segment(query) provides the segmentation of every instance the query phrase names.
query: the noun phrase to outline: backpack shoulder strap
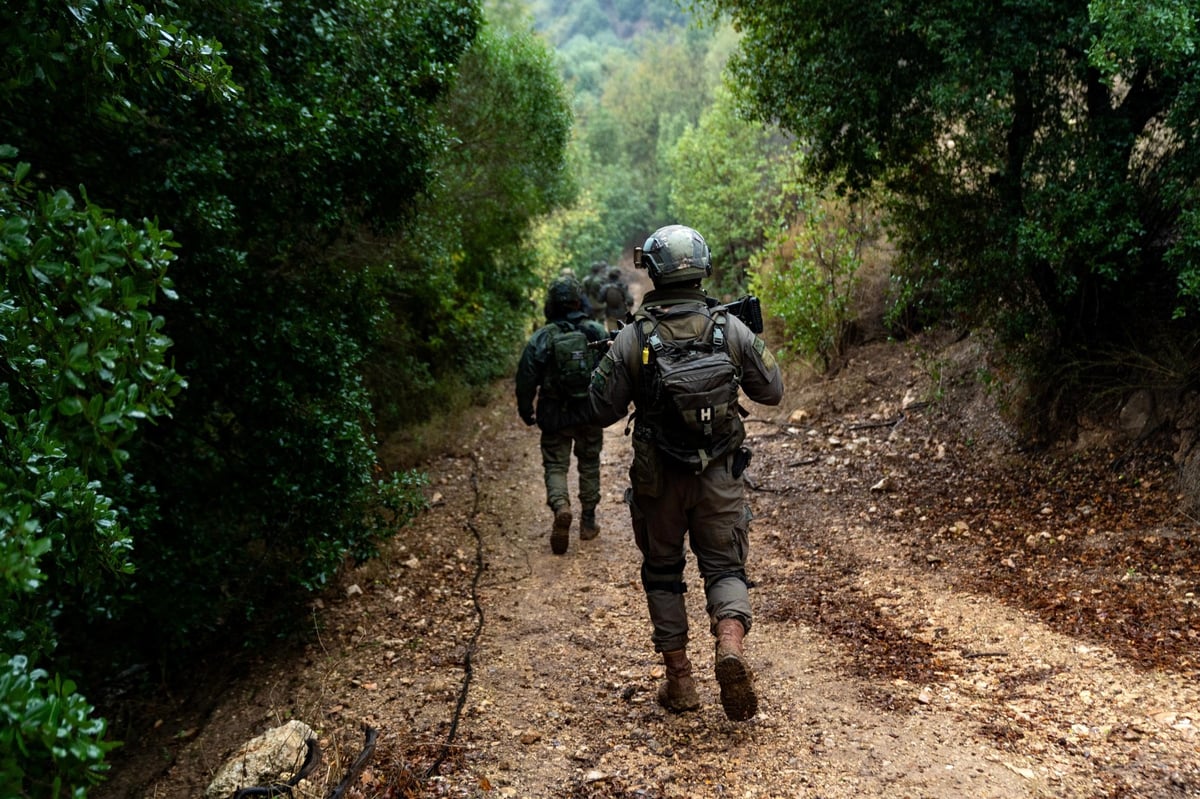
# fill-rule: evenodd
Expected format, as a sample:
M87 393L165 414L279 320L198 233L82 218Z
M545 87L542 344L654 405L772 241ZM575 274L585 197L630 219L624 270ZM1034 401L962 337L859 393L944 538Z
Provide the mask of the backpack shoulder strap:
M726 343L724 329L727 322L725 311L721 311L716 314L710 314L713 323L712 326L711 339L714 349L725 349Z

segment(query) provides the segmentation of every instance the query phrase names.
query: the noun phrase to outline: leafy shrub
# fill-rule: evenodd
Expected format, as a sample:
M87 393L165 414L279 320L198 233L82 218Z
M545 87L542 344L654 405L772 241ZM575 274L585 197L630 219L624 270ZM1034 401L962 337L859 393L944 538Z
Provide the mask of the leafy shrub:
M49 675L45 670L30 668L25 656L6 656L0 652L0 794L6 796L85 797L88 788L101 781L108 768L103 757L118 744L103 739L107 723L93 715L93 709L77 691L74 682Z
M684 220L704 236L713 252L713 275L706 285L710 294L738 296L746 290L748 267L754 254L761 250L780 217L795 212L794 205L800 201L793 175L801 161L778 131L770 126L739 117L734 108L732 95L726 90L718 90L713 106L705 111L697 125L688 127L670 150L666 159L671 176L670 206L672 219Z
M852 201L813 194L809 205L790 228L774 237L762 252L752 257L751 288L761 298L768 314L782 320L785 336L785 347L817 359L826 371L844 352L861 309L857 303L863 272L869 261L878 259L868 252L881 244L883 235L879 216L873 205L865 201Z
M5 668L0 680L0 751L7 752L3 778L22 788L4 795L80 795L98 776L109 744L102 741L104 728L71 681L29 665L53 662L64 626L82 627L120 611L131 563L132 533L115 500L127 496L138 477L125 470L130 446L143 423L166 415L184 380L164 363L170 340L162 333L163 319L148 310L157 297L172 295L165 269L173 259L171 236L147 221L139 228L87 202L81 209L69 193L38 191L26 182L29 164L10 165L14 149L0 146L0 198L0 260L5 266L0 295L0 363L6 378L0 389L0 525L0 625Z

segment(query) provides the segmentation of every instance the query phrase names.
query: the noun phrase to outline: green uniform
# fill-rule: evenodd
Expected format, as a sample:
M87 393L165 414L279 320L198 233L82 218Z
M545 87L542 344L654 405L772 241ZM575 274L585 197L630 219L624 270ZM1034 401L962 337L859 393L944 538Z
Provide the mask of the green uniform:
M607 274L609 270L607 263L600 261L592 265L589 275L583 279L582 283L584 304L583 310L590 315L592 319L604 325L606 312L606 303L602 293L607 281Z
M607 306L603 294L603 290L605 286L605 278L603 274L592 274L583 279L583 286L587 303L587 311L591 318L603 325L605 319Z
M633 303L633 299L626 283L616 275L610 275L609 281L600 290L604 305L604 324L609 332L617 330L626 322Z
M713 630L721 619L738 618L748 632L752 617L745 571L751 515L744 498L743 477L733 475L734 452L712 460L700 473L673 465L657 455L640 426L653 409L636 408L633 462L630 471L631 486L626 493L636 541L643 557L642 578L653 628L652 640L657 652L683 650L688 640L688 623L684 597L685 537L694 555L704 584L707 610ZM642 374L643 348L636 321L620 331L594 374L590 388L591 410L596 421L605 427L621 419L639 398L638 382ZM723 331L730 356L741 372L740 387L750 399L770 406L781 402L784 386L777 362L761 340L736 317L727 316ZM697 337L710 323L707 298L699 288L663 288L646 294L638 315L688 307L698 312L675 314L660 323L658 333L669 340Z
M547 386L548 371L555 367L550 344L557 327L553 322L534 332L523 350L516 376L516 397L520 416L528 424L538 424L541 431L541 448L548 507L554 510L570 506L568 475L572 450L577 460L580 504L585 511L596 508L600 498L600 458L604 430L591 421L588 398L566 398L557 396ZM571 311L563 317L585 333L590 341L600 341L608 335L602 326L579 311Z

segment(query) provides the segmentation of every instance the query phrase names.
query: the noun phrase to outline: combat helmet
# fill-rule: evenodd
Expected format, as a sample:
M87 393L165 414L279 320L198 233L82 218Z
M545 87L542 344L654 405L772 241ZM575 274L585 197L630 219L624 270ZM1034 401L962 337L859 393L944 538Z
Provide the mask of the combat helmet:
M710 251L703 237L691 227L675 224L660 228L646 240L636 261L636 265L646 269L656 287L698 281L710 275L712 271Z
M547 318L565 315L568 311L580 309L582 302L583 289L578 279L572 275L562 275L553 280L547 290L544 312Z

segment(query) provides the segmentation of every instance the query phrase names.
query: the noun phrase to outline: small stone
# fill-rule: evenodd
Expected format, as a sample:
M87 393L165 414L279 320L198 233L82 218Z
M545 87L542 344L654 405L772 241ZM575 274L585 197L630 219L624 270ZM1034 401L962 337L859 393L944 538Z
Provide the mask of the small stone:
M1003 764L1012 771L1028 780L1032 780L1036 778L1036 774L1032 769L1021 767L1008 763Z

